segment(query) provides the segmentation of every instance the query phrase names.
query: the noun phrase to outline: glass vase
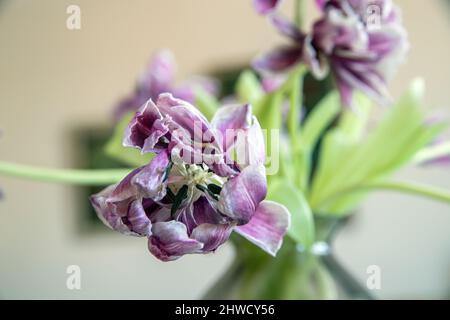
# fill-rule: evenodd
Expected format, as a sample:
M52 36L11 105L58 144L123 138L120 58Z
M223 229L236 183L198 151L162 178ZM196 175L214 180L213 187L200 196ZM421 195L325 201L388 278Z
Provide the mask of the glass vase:
M373 299L372 295L339 263L332 251L332 240L337 230L346 222L342 219L316 217L316 243L308 249L294 243L290 238L286 237L283 246L278 253L275 259L244 239L237 236L233 238L233 242L235 250L235 258L227 270L206 293L203 298L215 300L223 299L227 300L236 299L267 300L290 299L300 300L345 299Z

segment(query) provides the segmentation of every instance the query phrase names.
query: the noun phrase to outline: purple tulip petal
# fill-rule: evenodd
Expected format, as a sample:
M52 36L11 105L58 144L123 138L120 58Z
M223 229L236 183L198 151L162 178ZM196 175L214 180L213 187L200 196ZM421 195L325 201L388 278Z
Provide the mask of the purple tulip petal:
M224 185L220 194L218 208L222 214L229 217L240 225L248 223L251 219L258 205L265 197L267 193L267 186L264 165L252 166L247 167L237 176L227 181Z
M178 152L183 153L183 160L187 163L200 163L204 162L213 163L222 157L222 149L218 142L210 125L206 118L202 115L198 109L186 102L182 100L174 98L171 94L161 94L157 102L157 106L162 114L170 118L170 129L172 141L177 148Z
M252 106L248 105L236 105L224 106L218 109L213 118L211 122L212 126L220 135L223 146L223 150L226 152L233 143L237 134L238 130L243 129L248 129L252 122Z
M144 167L135 177L133 183L137 186L139 191L144 197L153 199L154 201L158 201L164 198L166 194L166 189L167 187L165 181L167 173L166 171L168 166L170 162L170 159L167 151L163 151L157 155L153 159L150 164Z
M146 236L150 234L150 229L151 223L142 205L142 201L136 197L136 189L132 184L133 179L143 168L139 168L130 174L120 183L107 188L98 194L91 197L91 202L99 218L110 228L126 235L142 236Z
M170 221L168 222L159 222L154 224L152 228L152 234L149 238L148 244L149 250L154 256L163 261L172 261L177 259L186 254L199 253L203 247L202 243L194 239L189 238L186 227L182 222Z
M237 156L236 163L237 167L241 170L249 166L257 166L265 164L265 160L266 150L263 133L259 123L256 117L253 117L253 124L240 138L238 134L235 144L235 148Z
M156 99L160 93L170 91L170 89L175 80L176 70L176 65L174 56L169 50L165 49L156 52L153 56L148 66L145 71L140 77L138 84L138 92L146 94L147 99Z
M233 229L234 225L224 224L201 224L193 230L191 237L204 244L203 245L202 251L205 252L215 251L218 247L228 240Z
M130 230L136 233L141 236L147 236L151 235L151 223L142 205L142 200L139 199L134 201L131 203L128 211L128 215L122 219L127 225Z
M212 120L212 126L221 135L223 143L223 149L227 154L227 163L230 163L231 154L236 150L237 157L236 161L239 168L242 169L249 165L255 165L264 164L265 158L265 148L264 139L260 125L256 118L252 116L252 109L250 105L234 105L230 106L225 106L219 109Z
M323 10L324 9L326 4L329 0L315 0L316 4L317 5L319 9Z
M275 256L282 244L283 238L290 226L290 216L288 210L283 206L277 203L269 201L262 201L259 205L255 213L249 223L235 228L236 232L240 234L270 254Z
M253 3L254 7L258 14L262 15L266 15L273 12L278 6L281 2L281 0L253 0Z
M302 42L305 36L301 33L300 29L295 24L283 17L279 15L273 15L271 18L272 23L281 34L290 38L293 40L298 42Z
M257 70L262 72L266 71L276 73L285 71L299 63L302 56L302 48L299 46L283 46L285 47L280 47L258 58L253 61L253 67Z
M168 143L164 139L165 135L169 132L168 123L152 100L149 100L136 114L125 131L123 145L127 147L134 147L140 149L143 153L156 152L166 147Z
M114 185L105 189L101 192L95 195L90 198L91 203L96 212L99 219L107 226L111 229L123 234L128 235L135 235L135 233L130 230L127 225L123 222L122 217L108 207L107 200L115 188Z

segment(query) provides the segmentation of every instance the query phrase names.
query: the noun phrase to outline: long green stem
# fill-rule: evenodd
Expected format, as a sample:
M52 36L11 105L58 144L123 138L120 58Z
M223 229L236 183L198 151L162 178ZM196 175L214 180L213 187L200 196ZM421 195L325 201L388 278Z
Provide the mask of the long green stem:
M289 96L289 100L290 106L288 115L287 126L292 147L296 150L298 150L300 141L299 135L301 126L301 117L300 117L303 105L303 88L304 78L306 73L306 69L304 65L300 65L290 72L289 78L281 90Z
M371 191L374 190L388 190L401 192L420 196L429 198L446 203L450 204L450 191L428 186L418 184L414 183L393 181L381 181L377 182L369 183L365 184L357 185L347 188L329 197L316 206L314 207L320 208L329 204L343 196L354 193Z
M379 182L361 186L362 189L388 190L397 191L416 195L430 198L450 204L450 191L434 187L412 183L391 181L387 181L385 182Z
M295 3L295 20L296 24L300 29L303 28L304 23L304 19L305 3L303 0L296 0Z
M415 156L413 160L413 164L421 164L441 158L441 157L450 156L450 142L446 142L448 143L444 143L429 147L426 148L421 151Z
M4 175L32 180L79 185L101 186L115 183L119 181L129 173L131 169L116 169L94 170L55 169L51 169L5 162L0 162L0 175Z

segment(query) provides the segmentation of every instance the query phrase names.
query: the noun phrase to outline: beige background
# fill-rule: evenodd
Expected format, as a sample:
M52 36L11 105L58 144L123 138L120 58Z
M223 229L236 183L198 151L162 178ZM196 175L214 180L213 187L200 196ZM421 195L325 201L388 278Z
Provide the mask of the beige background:
M0 127L3 132L0 142L0 159L52 167L70 167L75 151L68 132L80 125L106 125L111 119L111 104L131 89L137 76L153 50L163 47L171 48L176 55L180 66L180 78L188 74L206 72L212 68L248 62L251 57L281 40L265 21L253 13L249 0L153 0L113 1L13 0L0 4ZM174 263L162 264L147 254L145 240L125 237L111 232L80 236L77 232L75 198L71 187L23 181L0 177L0 184L6 195L6 200L0 203L0 298L196 298L226 268L232 254L231 248L225 247L209 256L190 256ZM372 196L363 207L361 214L338 238L336 249L342 260L364 282L367 265L377 264L382 268L382 289L378 294L385 298L424 298L443 297L450 294L450 208L427 200L394 194L383 193ZM396 97L414 76L421 75L428 81L428 106L450 110L450 69L448 59L450 55L450 6L441 0L425 1L397 0L404 10L404 17L411 36L412 50L409 59L391 87ZM400 173L401 177L450 188L450 173L448 168L421 169L413 168ZM82 9L82 31L66 30L66 6L77 3ZM82 272L82 291L66 290L66 267L72 264L80 265Z

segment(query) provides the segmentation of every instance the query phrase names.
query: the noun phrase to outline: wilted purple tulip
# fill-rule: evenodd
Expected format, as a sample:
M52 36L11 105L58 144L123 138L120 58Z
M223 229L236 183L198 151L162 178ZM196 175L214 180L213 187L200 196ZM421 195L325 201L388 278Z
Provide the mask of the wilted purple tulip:
M276 203L265 200L267 189L264 163L265 159L265 150L262 131L256 118L252 114L250 105L221 107L210 122L194 107L187 102L175 98L170 94L161 94L156 102L149 100L136 114L125 134L124 145L140 149L143 153L156 151L156 155L149 164L133 171L121 182L92 197L92 203L103 222L111 228L124 234L147 237L150 252L160 260L169 261L190 253L207 253L215 250L228 239L233 230L242 235L269 253L275 255L289 226L290 216L286 208Z
M387 83L405 57L408 47L406 32L401 24L399 11L390 0L321 0L317 2L323 13L321 18L315 22L311 32L307 34L303 33L294 25L280 16L275 15L271 18L274 24L281 33L289 37L292 41L291 45L282 47L256 60L254 64L255 68L263 71L282 72L300 63L306 63L317 79L324 79L331 71L341 95L344 105L351 105L353 90L360 90L381 103L386 104L389 99Z
M200 88L212 95L216 96L219 92L219 82L212 78L201 76L197 76L175 86L176 66L175 59L170 51L166 50L160 50L155 53L146 69L139 79L134 93L119 102L115 109L115 116L116 120L120 120L126 113L137 111L144 103L150 99L156 100L161 93L166 92L171 92L176 97L187 101L191 103L195 103L195 92L196 88Z

